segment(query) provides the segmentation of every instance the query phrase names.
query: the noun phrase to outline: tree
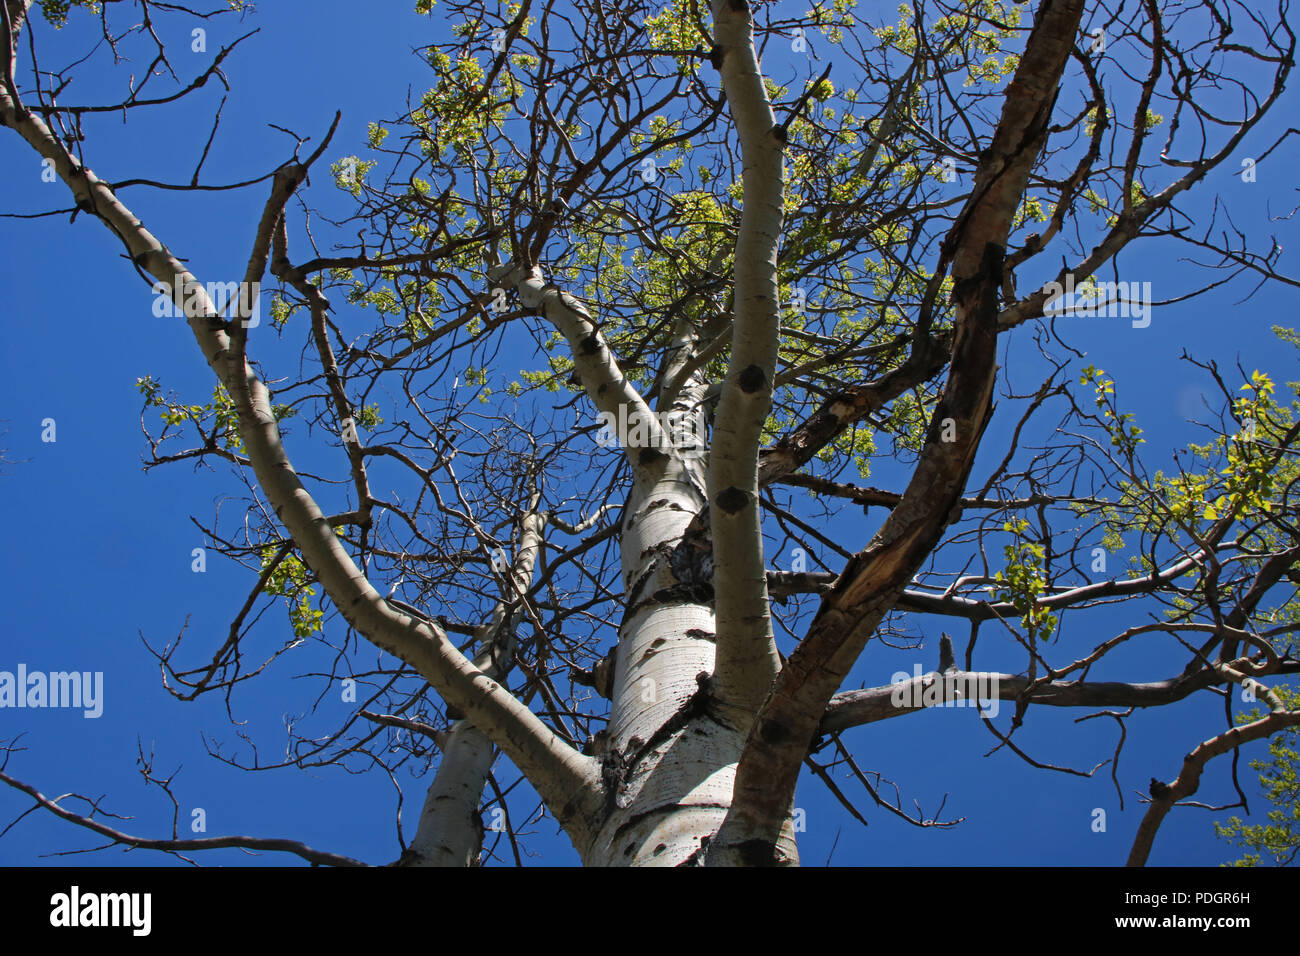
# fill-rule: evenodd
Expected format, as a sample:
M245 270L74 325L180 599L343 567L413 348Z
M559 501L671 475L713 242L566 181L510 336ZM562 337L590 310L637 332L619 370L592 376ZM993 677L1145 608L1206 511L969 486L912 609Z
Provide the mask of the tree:
M887 21L838 0L794 17L773 3L677 0L666 5L417 3L451 31L419 52L433 79L394 120L371 122L365 156L333 154L336 124L252 183L187 183L103 179L88 166L91 121L174 105L224 76L233 38L192 78L175 74L152 18L182 16L174 4L41 3L45 24L100 32L108 51L135 43L172 92L132 84L118 103L64 103L70 68L52 72L36 56L31 2L5 0L8 56L0 118L70 191L73 218L106 226L153 294L155 314L182 315L215 378L198 401L167 391L167 370L139 379L149 433L146 465L225 462L250 491L245 512L203 530L256 580L202 664L182 661L180 639L155 652L177 698L233 693L297 644L317 641L333 655L320 690L356 705L328 734L293 738L286 763L307 766L380 753L398 731L411 758L436 766L400 865L471 865L484 851L483 802L495 803L492 828L513 841L518 821L491 768L503 754L590 865L762 865L798 863L796 785L805 768L860 818L841 786L847 772L880 805L925 827L858 768L844 733L935 706L977 702L995 744L1046 770L1094 775L1038 759L1017 741L1030 716L1059 706L1126 726L1136 711L1192 700L1226 712L1215 737L1167 742L1188 755L1168 781L1153 777L1127 861L1142 865L1169 810L1196 793L1209 760L1300 724L1300 713L1270 686L1295 671L1297 412L1265 372L1226 377L1216 360L1187 356L1221 394L1205 440L1154 470L1120 386L1071 346L1074 319L1088 315L1141 331L1156 304L1127 261L1145 247L1215 260L1165 304L1235 281L1288 285L1276 241L1267 251L1206 200L1215 173L1250 174L1296 131L1269 124L1294 62L1285 2L1266 16L1240 3L1101 5L1082 0L915 2ZM199 277L126 203L129 187L269 191L238 282ZM116 843L179 852L233 846L285 850L322 864L357 862L289 840L225 837L146 839L47 797L5 768L1 778L49 810ZM944 634L932 671L851 689L866 652L961 623L965 646ZM258 607L284 601L293 638L257 668L244 660ZM1131 644L1162 638L1164 671L1111 679ZM1234 726L1237 688L1269 713ZM880 516L870 536L855 537L845 508ZM268 274L279 282L263 324L258 290ZM283 339L302 347L301 363L270 360ZM195 43L223 21L194 9ZM306 201L338 202L351 205L336 221ZM1105 558L1128 548L1132 566L1118 574Z

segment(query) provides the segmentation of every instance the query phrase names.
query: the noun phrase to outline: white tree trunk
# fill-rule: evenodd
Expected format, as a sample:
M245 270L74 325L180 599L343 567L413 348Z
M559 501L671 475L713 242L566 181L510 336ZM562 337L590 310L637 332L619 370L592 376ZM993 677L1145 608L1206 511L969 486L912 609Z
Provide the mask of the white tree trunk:
M674 866L698 862L709 837L717 832L730 806L735 773L747 728L722 724L710 705L715 652L714 617L708 601L708 583L692 580L692 569L707 568L708 563L683 536L704 505L705 462L674 457L664 461L657 479L636 483L626 507L621 545L626 615L619 632L605 770L608 816L583 858L588 865L633 865ZM795 856L792 828L786 851Z
M411 841L401 862L404 866L463 867L476 865L481 851L484 831L479 809L483 788L493 761L495 749L489 738L467 721L461 720L444 737L442 760L426 796L415 837Z
M497 750L489 737L462 718L438 741L444 755L427 793L416 834L400 861L404 866L461 867L477 864L482 850L484 831L480 810L481 797ZM538 499L536 495L522 521L519 544L502 586L502 598L482 627L479 654L473 664L494 679L504 679L514 655L517 628L523 616L522 600L532 581L548 517L538 511Z
M658 480L638 481L625 507L621 547L626 616L619 632L604 780L614 791L608 803L610 813L586 858L588 865L678 865L698 851L701 838L716 831L729 802L734 766L743 739L706 720L693 719L673 730L674 717L685 712L700 689L697 674L711 675L714 663L714 619L706 597L675 575L673 555L689 524L704 506L702 462L665 458Z

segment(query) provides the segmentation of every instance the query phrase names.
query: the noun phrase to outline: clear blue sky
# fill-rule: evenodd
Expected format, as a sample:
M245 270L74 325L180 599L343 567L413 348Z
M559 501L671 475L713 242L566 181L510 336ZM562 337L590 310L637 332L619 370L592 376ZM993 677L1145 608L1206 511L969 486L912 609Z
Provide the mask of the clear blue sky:
M381 774L348 774L337 768L247 774L207 757L203 735L249 757L217 698L179 704L161 687L157 666L140 642L163 646L187 624L193 654L220 641L253 581L249 573L211 555L205 574L191 572L191 550L204 542L190 515L208 524L219 501L244 490L230 475L177 465L143 473L138 377L149 373L198 402L211 395L212 376L184 325L152 316L150 292L99 222L60 218L0 222L5 254L0 266L8 338L0 360L0 418L9 421L0 505L5 535L0 669L103 671L106 689L103 717L89 721L76 712L0 710L0 740L24 737L7 770L50 795L77 790L132 818L115 825L143 835L166 836L171 810L161 792L145 786L136 767L137 744L156 755L155 772L176 776L183 836L193 807L207 811L207 834L277 835L380 864L396 858L394 784ZM966 818L958 828L919 831L860 800L871 826L854 822L816 781L804 780L796 798L808 821L800 847L806 864L843 864L1116 865L1126 856L1148 777L1172 778L1187 750L1222 727L1221 707L1191 701L1134 717L1119 770L1126 803L1121 813L1107 767L1088 780L1033 769L1005 750L985 759L993 741L970 710L938 710L850 731L862 767L880 771L931 814L947 794L943 819ZM243 179L289 156L288 140L267 123L319 137L339 109L345 118L327 159L361 151L367 121L395 115L428 78L410 49L440 39L404 0L364 5L333 0L262 3L247 23L263 30L226 62L233 88L205 172L206 181ZM1115 319L1077 320L1071 342L1118 381L1122 401L1146 430L1148 462L1166 466L1168 451L1200 436L1187 423L1208 383L1178 357L1182 351L1270 372L1279 383L1295 377L1294 355L1276 347L1269 325L1297 325L1295 289L1266 287L1242 305L1247 284L1237 284L1157 312L1149 329L1136 330ZM201 276L241 275L266 188L206 196L128 189L122 199ZM123 124L109 116L88 125L87 163L104 178L189 179L220 92L214 86L176 109ZM1294 141L1273 155L1248 185L1231 169L1214 175L1204 194L1219 193L1239 225L1292 242L1296 222L1267 223L1300 202L1293 183L1300 152ZM278 666L237 699L235 714L270 762L283 755L285 718L310 711L319 688ZM1036 710L1018 740L1022 747L1053 763L1089 768L1112 755L1115 725ZM38 158L8 130L0 130L0 175L7 184L3 212L32 212L69 204L63 185L42 183ZM1153 864L1215 864L1237 854L1214 837L1211 812L1179 809L1164 825L1152 857ZM52 852L94 846L91 835L36 812L0 840L0 864L42 864ZM1191 274L1167 244L1125 258L1128 275L1153 281L1157 300L1191 289ZM924 653L868 653L849 683L885 684L894 671L934 667L939 621L923 620ZM1093 676L1156 681L1180 669L1163 647L1138 647ZM537 862L569 864L577 857L549 820L526 841ZM254 334L252 346L273 376L296 373L293 350ZM83 865L168 865L167 855L116 850L73 858ZM121 86L99 87L92 68L62 96L65 102L111 101ZM294 857L221 851L200 858L206 864L294 864ZM1225 764L1219 760L1206 775L1198 800L1232 802ZM873 525L848 508L839 539L864 545ZM270 614L254 633L267 649L286 639L284 615ZM423 795L422 781L404 778L408 839ZM29 806L26 796L0 790L0 820L6 823ZM1088 618L1102 635L1133 623L1125 614ZM1014 340L1004 362L1033 364L1032 342ZM69 53L70 32L44 48L49 64ZM212 28L213 38L242 32L229 17ZM1091 831L1094 807L1108 811L1106 833ZM57 421L57 443L39 440L46 417ZM1291 93L1276 109L1278 119L1297 115ZM320 172L310 201L322 203L328 178ZM180 52L173 61L181 72L203 60ZM327 666L306 647L301 667ZM1255 774L1242 767L1247 793L1256 797ZM305 432L289 452L305 458ZM1297 272L1289 247L1280 268Z

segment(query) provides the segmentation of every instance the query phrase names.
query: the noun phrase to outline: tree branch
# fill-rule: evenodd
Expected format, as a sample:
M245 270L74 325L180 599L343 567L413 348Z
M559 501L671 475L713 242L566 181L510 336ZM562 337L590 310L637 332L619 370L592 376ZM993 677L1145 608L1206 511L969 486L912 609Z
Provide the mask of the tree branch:
M776 850L802 762L830 698L852 666L869 636L939 539L962 493L991 410L1002 261L1013 217L1044 144L1060 78L1076 37L1084 0L1046 0L1041 4L1005 101L992 144L983 155L968 202L942 245L936 276L951 262L956 323L950 372L918 464L903 497L873 541L851 561L826 597L806 636L787 661L755 719L738 767L733 803L708 857L710 862L767 865L789 862Z
M777 251L782 226L784 126L777 126L753 44L753 26L748 4L713 0L716 52L725 94L742 147L744 198L734 261L734 317L729 365L713 427L708 476L710 535L713 548L717 653L713 689L721 711L747 721L761 702L780 666L772 629L763 556L757 466L762 427L771 407L779 338Z
M123 242L133 263L165 287L184 308L187 322L209 365L236 403L241 437L263 491L329 597L349 623L374 644L413 666L448 702L462 711L500 746L530 779L579 844L587 837L586 815L601 803L598 764L566 744L525 706L467 660L436 624L392 609L353 561L291 464L271 408L269 391L237 348L242 322L224 323L198 279L141 222L90 169L80 166L40 118L25 110L7 91L0 94L0 117L53 165L84 211L97 217ZM260 229L248 275L255 273L263 234ZM288 180L277 179L276 189Z

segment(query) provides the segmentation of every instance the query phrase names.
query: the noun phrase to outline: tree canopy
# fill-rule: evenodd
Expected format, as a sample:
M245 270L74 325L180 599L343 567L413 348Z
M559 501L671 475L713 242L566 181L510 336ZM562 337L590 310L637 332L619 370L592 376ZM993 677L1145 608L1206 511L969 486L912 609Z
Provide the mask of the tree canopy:
M422 80L403 104L379 104L353 141L343 120L305 132L287 101L278 128L242 145L263 167L237 179L207 165L227 99L238 100L240 52L258 44L258 10L161 4L4 0L9 53L0 98L7 150L33 150L66 197L33 212L105 229L143 285L131 312L197 344L209 371L163 367L138 372L145 468L215 468L231 497L199 524L208 551L243 569L225 615L144 645L177 700L220 699L231 722L277 671L309 683L311 716L288 727L281 758L215 749L236 767L387 773L423 802L417 820L363 861L294 838L128 832L99 809L41 795L11 741L0 778L45 809L116 844L183 853L234 847L284 851L321 864L469 865L491 858L522 862L541 816L552 818L588 865L796 864L812 788L844 825L887 814L922 829L962 826L962 811L922 810L909 794L909 765L867 769L881 736L906 743L922 712L979 728L987 755L1081 781L1077 833L1122 832L1112 862L1147 863L1166 817L1206 806L1252 861L1289 862L1295 851L1299 423L1293 322L1257 313L1297 302L1279 238L1290 208L1260 209L1249 188L1288 200L1264 175L1296 154L1284 111L1295 46L1286 3L915 0L888 10L852 1L416 2L426 33L393 41L394 56L413 46ZM207 275L180 252L190 237L152 230L134 196L180 205L211 193L257 199L258 215L222 237L246 263L237 275ZM196 166L125 170L95 148L102 127L160 116ZM1268 825L1225 816L1258 787L1238 766L1238 749L1268 739ZM1199 401L1178 401L1179 427L1150 428L1134 397L1172 388L1175 362ZM1179 341L1165 318L1206 308L1225 309L1214 341ZM1244 325L1273 326L1272 368L1237 361ZM1142 355L1157 381L1107 372ZM1141 738L1141 761L1121 762L1129 735ZM1204 803L1210 776L1234 802ZM916 765L946 759L932 743Z

